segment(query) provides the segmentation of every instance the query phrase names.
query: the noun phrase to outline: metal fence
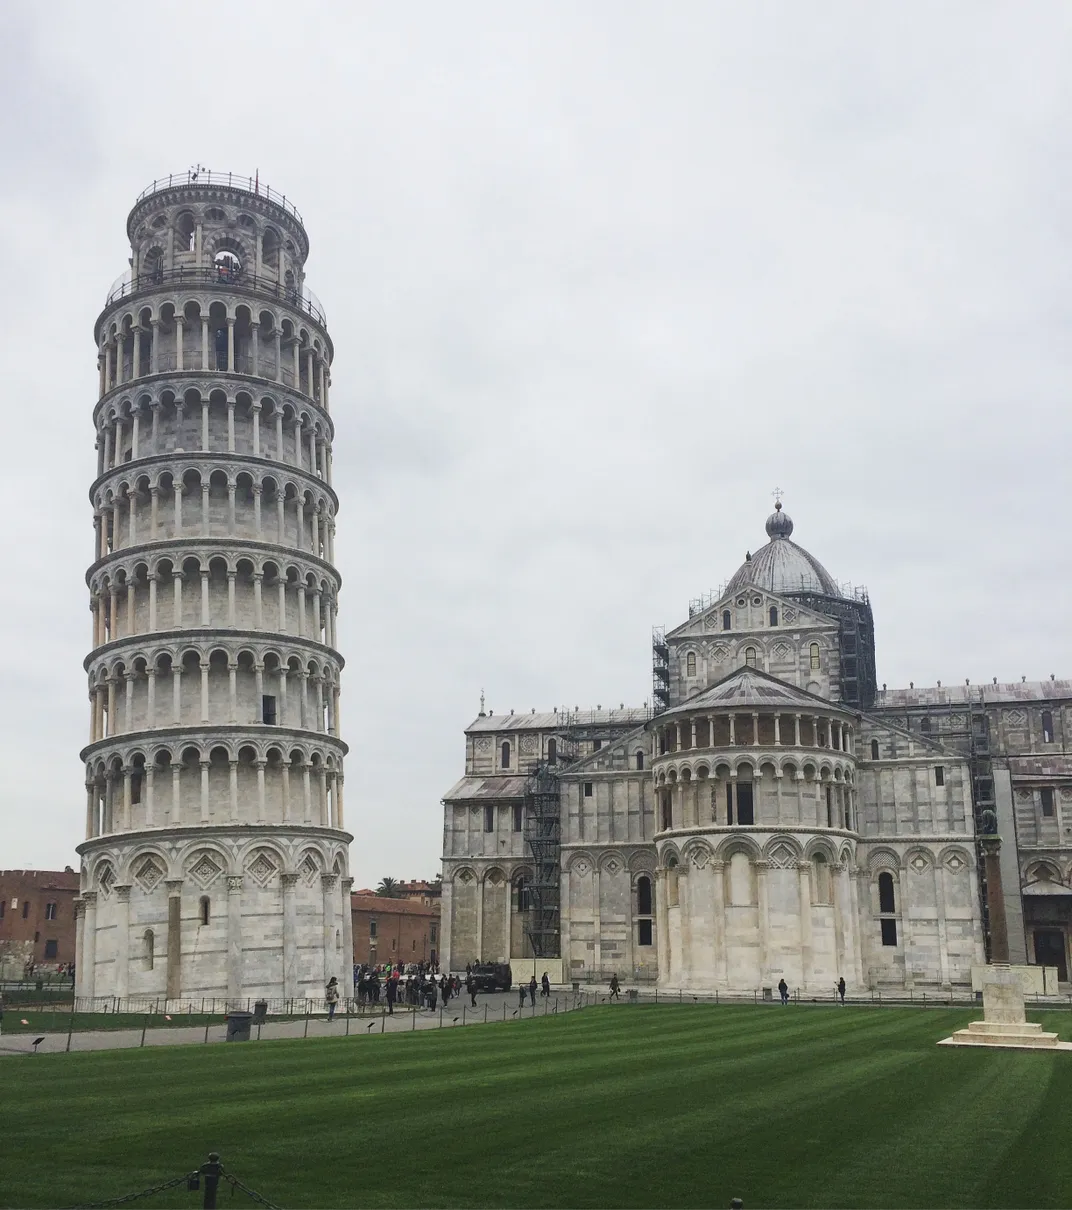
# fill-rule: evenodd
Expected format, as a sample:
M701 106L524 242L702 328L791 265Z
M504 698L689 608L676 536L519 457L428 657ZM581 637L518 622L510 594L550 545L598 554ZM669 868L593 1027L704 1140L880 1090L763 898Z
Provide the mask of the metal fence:
M259 175L251 177L230 173L214 172L198 167L182 172L153 180L136 198L135 205L152 195L170 188L193 185L224 187L236 189L262 197L278 205L304 226L304 222L301 215L293 203L283 194L259 181Z

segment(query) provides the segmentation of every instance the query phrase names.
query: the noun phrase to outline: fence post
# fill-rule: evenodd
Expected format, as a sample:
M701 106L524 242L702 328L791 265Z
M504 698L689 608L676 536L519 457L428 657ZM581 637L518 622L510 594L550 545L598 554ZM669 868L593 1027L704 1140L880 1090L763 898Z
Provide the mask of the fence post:
M506 1003L504 999L503 1006L503 1021L506 1022ZM1072 996L1070 996L1070 1008L1072 1008Z
M203 1207L207 1210L216 1210L217 1202L217 1192L222 1166L219 1161L219 1153L209 1153L208 1162L201 1167L201 1172L204 1178L204 1184Z
M386 1006L386 1001L385 1001L381 1010L381 1034L383 1034L385 1030Z
M310 1010L310 1001L308 997L306 999L306 1011L303 1038L307 1038L308 1034L308 1030Z
M349 1037L350 1028L351 1006L349 1001L347 1001L346 1008L346 1025L345 1036ZM258 1034L258 1040L259 1038L259 1032Z
M466 1007L463 1002L462 1022L464 1026L465 1023L466 1013Z
M417 1014L417 1006L415 1005L412 1012L411 1017L411 1031L415 1031L415 1026Z
M74 1008L72 1011L69 1023L69 1028L65 1050L68 1054L71 1048L74 1020Z
M439 1028L441 1029L443 1025L443 1019L445 1006L441 1006L440 1011Z
M148 1022L148 1014L146 1014L143 1020L143 1028L141 1033L140 1046L144 1047L146 1031Z
M487 1024L488 1018L488 1005L485 1001L485 1006L484 1023Z
M205 1026L204 1044L207 1044L208 1040L209 1026L209 1021L206 1019Z

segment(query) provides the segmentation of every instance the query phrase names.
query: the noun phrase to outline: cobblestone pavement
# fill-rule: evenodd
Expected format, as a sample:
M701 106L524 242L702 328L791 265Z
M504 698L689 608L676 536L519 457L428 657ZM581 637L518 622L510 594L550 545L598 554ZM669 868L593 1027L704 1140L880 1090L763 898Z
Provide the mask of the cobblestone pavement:
M382 1033L400 1033L516 1020L518 1015L518 993L514 992L478 995L476 1010L471 1007L468 994L451 1000L445 1008L440 1004L434 1012L399 1009L392 1015L382 1011L372 1014L346 1016L338 1014L330 1023L322 1013L297 1020L274 1022L270 1019L262 1026L252 1026L251 1041L293 1038L356 1037ZM40 1034L24 1033L0 1036L0 1055L32 1053L34 1037L44 1036L37 1053L49 1053L136 1048L141 1047L201 1044L225 1041L227 1027L221 1023L206 1027L173 1025L165 1028L153 1028L142 1029L74 1032L70 1036L64 1031ZM600 1000L600 995L588 992L576 997L569 991L553 990L549 999L537 995L534 1009L526 1000L524 1017L570 1011Z

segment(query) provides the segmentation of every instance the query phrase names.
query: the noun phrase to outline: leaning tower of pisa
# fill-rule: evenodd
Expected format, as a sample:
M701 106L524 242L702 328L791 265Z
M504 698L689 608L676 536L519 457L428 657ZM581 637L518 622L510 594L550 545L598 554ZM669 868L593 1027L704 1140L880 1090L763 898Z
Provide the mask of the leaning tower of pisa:
M335 636L340 579L333 562L337 500L331 484L333 427L329 401L333 348L322 307L304 282L309 237L291 201L253 179L201 171L156 181L139 196L127 220L131 268L112 286L95 328L101 383L94 413L97 463L91 494L95 531L94 559L88 574L93 646L86 660L90 708L89 744L84 750L87 804L77 936L78 996L183 1000L317 997L333 973L345 987L352 959L347 834L343 814L343 744L339 729L340 657Z

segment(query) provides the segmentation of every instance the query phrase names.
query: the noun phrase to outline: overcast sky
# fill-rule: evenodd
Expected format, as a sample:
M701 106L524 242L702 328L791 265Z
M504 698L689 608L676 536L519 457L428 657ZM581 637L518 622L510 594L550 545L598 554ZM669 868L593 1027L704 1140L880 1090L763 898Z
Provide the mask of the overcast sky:
M307 282L324 302L336 349L332 393L338 521L348 813L356 885L438 871L442 796L463 770L463 729L476 713L482 686L494 711L643 703L650 698L650 626L683 621L690 599L722 583L762 542L773 487L781 486L799 539L837 578L868 586L875 614L879 680L893 686L1072 674L1067 515L1072 235L1072 9L1061 3L419 4L287 5L6 4L0 36L0 246L9 286L1 294L6 672L0 867L73 865L83 833L89 615L84 572L92 557L93 408L98 383L92 329L110 283L126 266L125 217L150 179L200 164L259 177L297 202L312 240Z

